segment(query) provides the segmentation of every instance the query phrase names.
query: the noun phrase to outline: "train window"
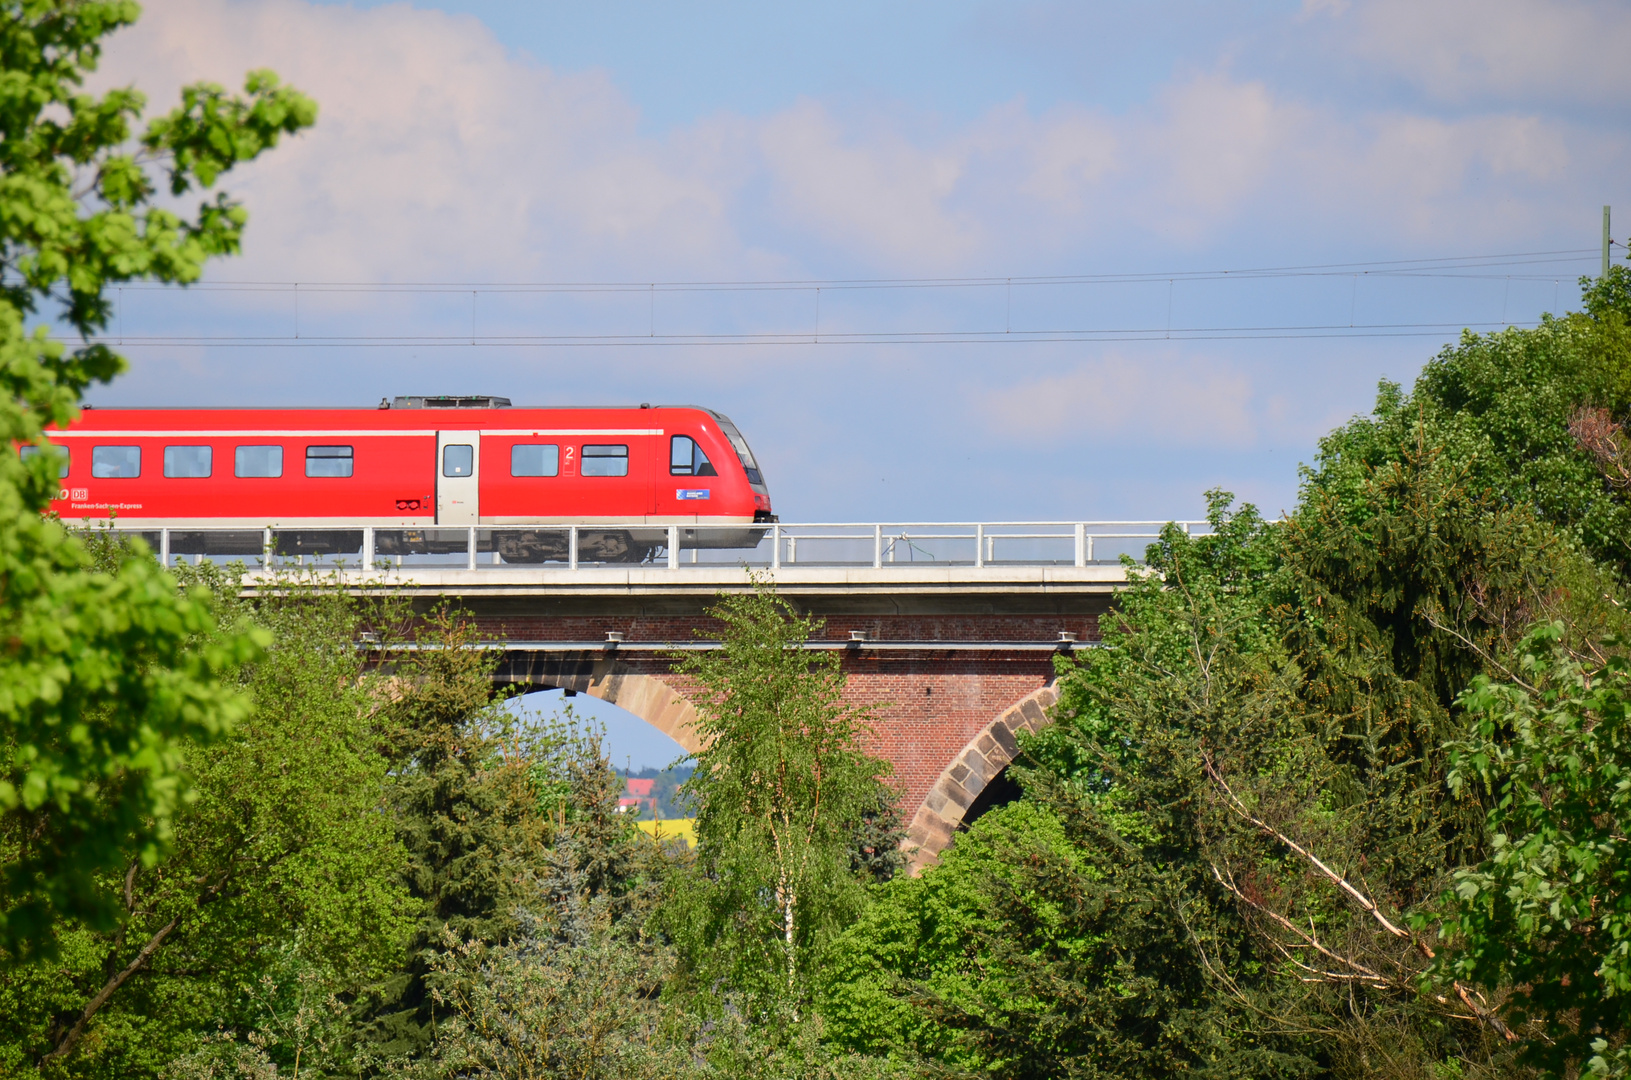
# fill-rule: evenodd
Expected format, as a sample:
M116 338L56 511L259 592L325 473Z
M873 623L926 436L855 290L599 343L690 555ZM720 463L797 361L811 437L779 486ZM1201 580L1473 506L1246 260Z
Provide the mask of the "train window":
M283 447L275 445L244 445L235 447L235 477L264 478L281 477L283 469Z
M628 475L628 447L624 445L584 445L581 454L581 474L586 477L598 476L607 477L619 477Z
M59 455L60 459L58 470L58 478L66 478L69 474L69 453L65 447L52 447L53 451ZM19 452L22 460L29 460L41 452L41 448L34 445L23 445Z
M139 446L94 446L93 451L92 475L96 478L135 478L140 476L141 462L141 450Z
M559 474L559 446L554 444L517 444L511 447L511 475L515 477L553 477Z
M676 435L671 438L671 458L670 471L672 475L716 476L717 472L695 440L688 436Z
M451 444L444 447L443 460L443 476L448 477L468 477L473 474L474 468L473 446L469 444Z
M172 478L206 478L211 475L212 459L212 448L208 446L165 446L164 451L164 476Z
M306 477L349 477L353 475L354 454L352 446L329 446L314 445L306 447Z
M763 476L751 451L740 433L728 419L715 414L721 430L735 449L751 485L764 486Z

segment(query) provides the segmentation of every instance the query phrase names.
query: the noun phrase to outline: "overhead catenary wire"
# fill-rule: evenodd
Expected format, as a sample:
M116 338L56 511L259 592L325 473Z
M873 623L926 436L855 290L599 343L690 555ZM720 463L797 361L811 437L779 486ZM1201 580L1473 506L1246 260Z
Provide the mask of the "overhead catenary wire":
M1140 283L1261 278L1376 276L1459 276L1448 271L1503 268L1509 266L1593 261L1598 248L1396 260L1181 271L1147 271L1095 274L938 277L731 280L609 281L338 281L220 280L194 283L185 287L190 291L318 290L351 292L480 291L608 292L837 290L974 288L1043 285ZM127 282L124 288L170 290L176 287L162 282ZM1544 273L1535 280L1551 280L1553 275ZM1506 273L1473 276L1504 278Z
M1183 271L959 277L594 282L526 281L447 282L275 281L224 280L188 285L192 293L292 293L295 306L293 334L180 332L128 333L121 302L115 335L94 339L118 347L352 348L449 347L641 347L929 344L1179 341L1441 337L1458 331L1536 326L1536 322L1511 322L1507 311L1512 281L1553 284L1554 304L1560 279L1571 274L1568 264L1587 265L1599 249L1579 248L1426 258ZM1347 323L1326 320L1245 325L1175 325L1172 302L1176 283L1268 281L1295 278L1349 278ZM822 327L821 292L997 289L1002 289L1000 329L941 328L836 330ZM466 293L470 300L468 333L314 333L300 325L300 294L408 294ZM584 294L645 292L645 325L591 333L481 332L475 319L478 296L512 294ZM1357 322L1359 279L1435 279L1504 282L1500 321ZM658 324L656 298L659 293L812 292L816 319L812 326L752 332L662 332ZM1157 287L1166 284L1162 325L1073 326L1048 316L1051 326L1016 328L1013 304L1014 289L1124 285ZM123 282L123 292L174 288L160 283Z
M236 348L399 347L557 347L812 346L916 344L987 344L991 343L1191 341L1395 338L1440 338L1454 332L1537 327L1539 322L1456 322L1436 324L1405 324L1396 328L1341 325L1275 328L1152 329L1125 331L925 331L848 334L824 332L818 336L809 333L721 335L694 334L469 337L464 335L428 336L365 336L290 339L216 336L131 338L107 343L121 348L230 346Z

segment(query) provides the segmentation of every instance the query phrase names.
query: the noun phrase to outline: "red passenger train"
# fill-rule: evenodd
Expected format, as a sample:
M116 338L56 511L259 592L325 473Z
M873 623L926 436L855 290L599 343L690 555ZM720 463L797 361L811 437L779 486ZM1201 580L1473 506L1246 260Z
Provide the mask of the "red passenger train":
M748 445L731 421L715 411L694 407L512 407L505 397L399 397L374 409L90 409L67 429L48 431L49 440L67 451L61 492L51 508L67 521L116 517L122 527L309 530L322 528L598 524L745 526L774 521L768 489Z

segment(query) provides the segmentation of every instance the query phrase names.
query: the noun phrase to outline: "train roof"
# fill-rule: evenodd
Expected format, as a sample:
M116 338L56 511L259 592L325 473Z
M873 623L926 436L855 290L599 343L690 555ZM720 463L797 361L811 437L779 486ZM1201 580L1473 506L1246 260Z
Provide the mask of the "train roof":
M370 406L243 405L217 406L167 405L101 406L82 402L79 407L87 413L124 412L385 412L417 408L421 406L388 405ZM511 404L505 399L498 399L506 404L489 406L459 406L458 410L512 410L575 411L589 410L608 411L636 411L661 409L698 411L720 416L717 411L704 406L685 404L617 404L595 405Z
M728 419L715 412L696 406L627 405L623 406L536 406L433 408L291 408L285 407L89 408L66 431L87 433L139 428L156 435L166 431L195 432L210 428L222 435L239 430L295 432L333 429L337 424L356 432L422 431L497 428L558 427L568 414L572 417L565 426L588 431L603 427L629 427L641 416L651 416L649 434L660 434L662 421L652 414L667 414L671 425L684 413L712 418L726 433L733 427Z

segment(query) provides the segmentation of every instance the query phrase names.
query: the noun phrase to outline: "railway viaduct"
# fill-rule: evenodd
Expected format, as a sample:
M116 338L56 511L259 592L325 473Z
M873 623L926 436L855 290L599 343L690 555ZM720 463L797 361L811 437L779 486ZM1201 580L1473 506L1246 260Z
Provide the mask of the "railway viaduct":
M780 567L761 571L783 597L824 625L809 647L840 653L849 703L876 707L875 752L891 761L902 792L914 870L933 861L959 828L999 792L1020 731L1039 729L1055 699L1055 658L1095 642L1101 617L1126 576L1120 565L927 567ZM471 613L487 646L504 652L494 678L526 690L560 688L615 703L667 734L689 752L697 749L690 684L672 672L674 652L709 648L714 622L705 612L719 593L751 587L742 567L668 569L638 567L565 570L434 570L403 575L397 587L425 605L451 598Z
M807 647L840 653L848 702L875 707L875 752L891 761L901 792L914 871L934 861L962 826L1001 796L1018 733L1043 726L1056 699L1055 661L1097 641L1100 619L1128 578L1118 555L1138 554L1163 526L1153 521L897 525L769 525L744 538L740 527L715 544L703 528L569 525L530 527L215 531L158 530L147 536L164 561L244 558L246 554L334 567L342 581L400 592L424 608L449 600L471 613L487 648L502 652L495 679L526 690L560 688L615 703L667 734L688 751L698 750L692 687L672 670L674 653L717 647L707 610L720 592L750 589L749 566L823 629ZM266 571L255 570L244 581L253 591ZM559 532L547 546L539 535Z

